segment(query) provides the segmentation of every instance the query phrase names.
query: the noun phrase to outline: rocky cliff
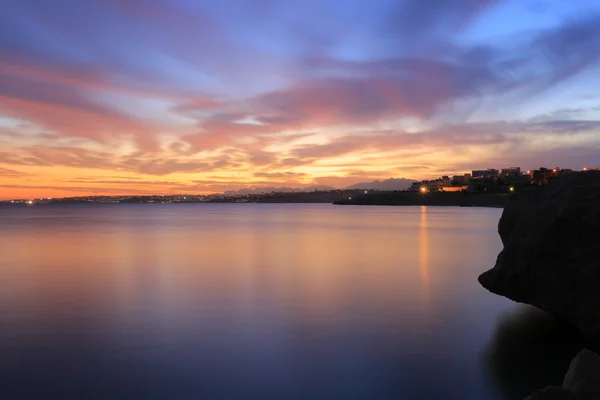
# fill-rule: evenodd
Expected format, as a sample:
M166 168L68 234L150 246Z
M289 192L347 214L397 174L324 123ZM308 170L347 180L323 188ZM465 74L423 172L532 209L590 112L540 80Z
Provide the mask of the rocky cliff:
M587 171L558 178L546 186L516 194L506 206L499 223L499 231L504 247L492 269L480 275L479 282L488 290L518 302L527 303L555 314L571 322L593 343L600 343L600 171Z

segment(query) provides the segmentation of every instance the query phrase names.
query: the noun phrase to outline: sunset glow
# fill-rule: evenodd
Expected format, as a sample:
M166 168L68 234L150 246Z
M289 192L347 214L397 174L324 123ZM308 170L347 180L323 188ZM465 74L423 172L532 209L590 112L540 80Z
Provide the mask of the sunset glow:
M312 1L301 2L225 0L221 2L178 0L8 0L0 14L0 199L125 194L211 193L250 187L305 187L319 185L339 187L390 177L424 179L482 168L520 165L529 170L546 165L577 169L600 164L600 75L600 4L594 1L464 0L441 2L432 0Z

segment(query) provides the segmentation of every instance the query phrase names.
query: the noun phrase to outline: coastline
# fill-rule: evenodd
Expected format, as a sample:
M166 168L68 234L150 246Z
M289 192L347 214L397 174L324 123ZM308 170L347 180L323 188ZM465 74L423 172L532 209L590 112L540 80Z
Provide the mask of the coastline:
M472 194L457 192L431 192L424 195L418 193L405 191L356 191L332 192L280 193L239 197L204 199L181 199L159 196L142 196L126 198L117 200L105 197L91 198L74 198L39 200L30 203L26 201L8 202L0 202L0 206L15 207L22 207L46 205L65 205L72 204L87 205L110 204L114 205L123 204L207 204L224 203L279 204L322 204L345 205L386 206L432 206L504 208L511 196L504 193L480 194Z
M478 194L471 194L459 192L431 192L423 195L415 192L401 191L403 192L371 192L354 197L350 197L334 202L337 205L369 205L392 206L443 206L466 207L504 208L510 197L507 193Z

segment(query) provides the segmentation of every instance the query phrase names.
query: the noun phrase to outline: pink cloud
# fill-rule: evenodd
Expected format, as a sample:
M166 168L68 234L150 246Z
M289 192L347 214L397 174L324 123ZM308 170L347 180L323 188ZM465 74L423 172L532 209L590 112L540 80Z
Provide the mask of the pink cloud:
M85 106L81 106L44 102L0 96L0 100L10 115L36 123L48 130L58 133L62 136L67 136L88 138L98 142L105 142L111 138L122 138L132 135L137 139L136 143L143 149L150 151L158 149L156 139L152 134L156 127L145 124L112 111L94 107L86 109ZM82 104L87 103L82 100Z

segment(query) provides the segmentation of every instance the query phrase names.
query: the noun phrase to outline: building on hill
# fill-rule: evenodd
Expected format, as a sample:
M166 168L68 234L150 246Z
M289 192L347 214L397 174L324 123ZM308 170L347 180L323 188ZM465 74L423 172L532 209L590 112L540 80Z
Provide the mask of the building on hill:
M485 170L473 170L472 173L472 178L474 179L478 178L489 179L498 179L499 173L500 172L496 169L489 169Z
M558 176L562 176L570 174L574 172L572 169L565 169L555 168L556 172L554 173Z
M427 186L430 191L438 191L443 189L444 187L444 181L441 179L438 179L434 180L428 181Z
M442 185L442 187L448 187L452 186L452 179L448 176L442 176L442 177L438 179L441 181Z
M519 167L508 167L510 168L505 168L501 169L500 177L507 178L513 176L520 176L521 174L521 168Z
M490 192L495 191L497 187L498 180L494 178L484 178L478 177L480 178L475 178L470 181L468 185L467 191L471 193Z
M550 180L557 177L567 175L575 172L571 169L562 169L558 167L551 169L543 167L537 170L529 171L528 172L532 176L531 181L532 184L541 185L547 184Z
M452 181L448 176L446 176L433 180L425 180L418 182L413 182L409 190L414 192L423 190L424 187L428 191L440 191L447 187L451 187Z
M537 170L533 170L532 173L532 183L537 185L541 185L548 184L548 183L552 176L553 172L553 170L543 167L542 167Z
M453 176L452 181L452 185L455 186L459 186L468 185L469 181L472 179L472 175L467 173L468 174L461 175L457 175Z

